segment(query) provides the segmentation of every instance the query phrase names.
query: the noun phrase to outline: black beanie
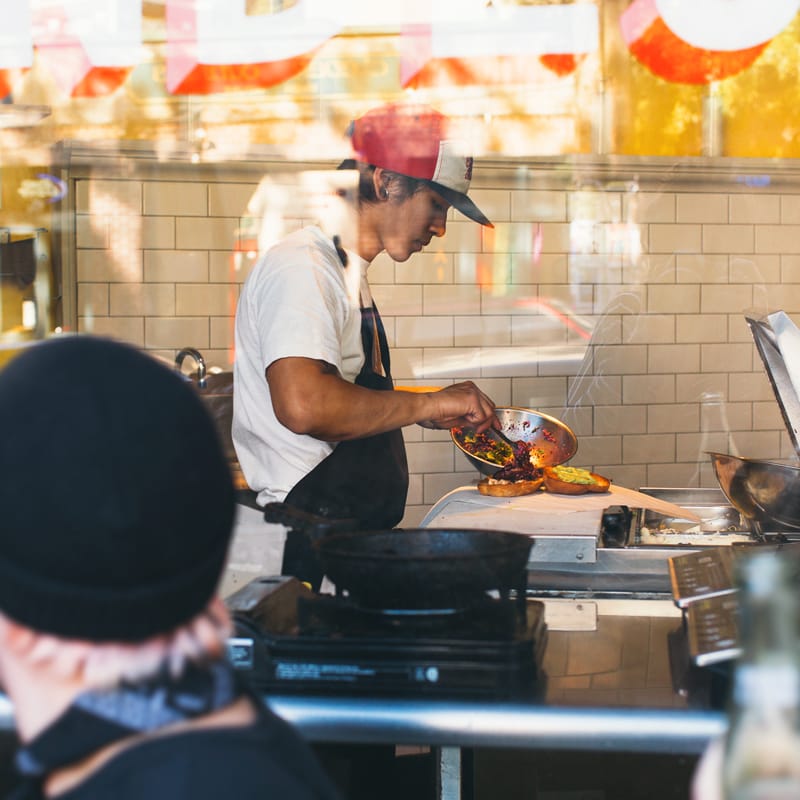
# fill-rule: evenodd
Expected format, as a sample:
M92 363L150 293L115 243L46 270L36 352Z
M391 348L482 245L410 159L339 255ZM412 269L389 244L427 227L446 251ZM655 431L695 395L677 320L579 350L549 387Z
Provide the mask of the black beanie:
M63 637L91 641L140 641L176 628L200 612L213 595L224 565L233 521L234 499L231 477L214 424L198 394L173 370L131 346L91 336L68 336L37 343L13 359L0 373L0 611L29 628Z

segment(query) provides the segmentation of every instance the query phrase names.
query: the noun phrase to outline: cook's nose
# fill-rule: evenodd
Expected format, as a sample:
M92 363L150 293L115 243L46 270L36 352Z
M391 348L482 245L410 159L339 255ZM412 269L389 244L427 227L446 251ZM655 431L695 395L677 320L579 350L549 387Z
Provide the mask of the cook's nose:
M442 216L435 219L431 224L430 229L435 236L439 237L443 237L446 232L446 216Z

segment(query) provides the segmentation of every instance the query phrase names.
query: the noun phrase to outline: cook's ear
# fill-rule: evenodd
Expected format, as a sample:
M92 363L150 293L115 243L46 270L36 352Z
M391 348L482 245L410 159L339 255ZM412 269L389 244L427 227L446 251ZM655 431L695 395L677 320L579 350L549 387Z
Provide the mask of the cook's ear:
M380 200L387 200L389 195L388 188L388 176L383 168L379 167L375 167L372 177L373 181L373 185L376 197Z

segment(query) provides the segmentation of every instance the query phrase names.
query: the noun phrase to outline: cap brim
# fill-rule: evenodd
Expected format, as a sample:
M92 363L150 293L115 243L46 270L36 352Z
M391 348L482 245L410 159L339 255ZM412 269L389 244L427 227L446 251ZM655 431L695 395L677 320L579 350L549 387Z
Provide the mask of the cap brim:
M425 183L429 184L432 189L439 194L451 205L468 218L484 226L492 228L495 227L467 195L456 191L436 182L426 180Z
M470 219L484 226L494 228L493 223L484 215L467 195L430 180L417 178L443 197L448 203ZM357 169L357 161L351 158L342 161L337 168L338 170Z

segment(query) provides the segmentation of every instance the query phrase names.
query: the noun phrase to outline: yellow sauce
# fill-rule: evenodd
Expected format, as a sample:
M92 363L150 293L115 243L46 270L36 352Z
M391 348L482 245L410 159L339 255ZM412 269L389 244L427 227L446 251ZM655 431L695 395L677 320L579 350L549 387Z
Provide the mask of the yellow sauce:
M567 483L586 485L594 484L596 482L589 470L574 467L564 466L557 466L552 469L558 479Z

